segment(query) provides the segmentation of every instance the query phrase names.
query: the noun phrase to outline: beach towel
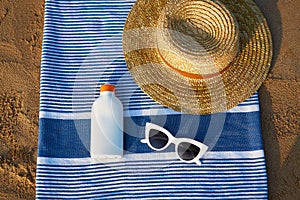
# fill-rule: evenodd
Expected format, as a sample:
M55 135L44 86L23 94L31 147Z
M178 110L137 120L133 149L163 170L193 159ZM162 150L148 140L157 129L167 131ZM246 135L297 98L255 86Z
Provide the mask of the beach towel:
M205 115L190 115L177 112L162 106L147 96L134 82L128 70L124 59L122 47L122 33L126 18L135 1L131 0L46 0L45 5L44 31L42 53L40 92L40 111L38 153L36 180L36 199L184 199L268 199L266 164L261 136L259 102L257 93L237 106L224 113ZM105 83L110 83L116 85L116 95L122 102L124 109L124 157L120 160L105 162L90 157L90 129L91 121L90 117L92 104L99 95L99 87ZM185 137L194 139L208 145L208 150L201 160L201 165L183 162L177 158L173 145L161 152L155 151L140 141L145 135L145 126L148 121L165 128L176 137Z

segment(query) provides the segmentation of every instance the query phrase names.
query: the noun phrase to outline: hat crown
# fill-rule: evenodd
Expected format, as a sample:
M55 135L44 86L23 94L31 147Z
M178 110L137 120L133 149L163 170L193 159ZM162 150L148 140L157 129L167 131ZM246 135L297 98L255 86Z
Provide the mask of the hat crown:
M156 32L158 50L165 62L171 67L185 73L208 75L222 72L236 57L239 51L238 30L238 26L233 16L226 6L215 1L214 2L209 0L193 1L169 0L159 16L157 34Z

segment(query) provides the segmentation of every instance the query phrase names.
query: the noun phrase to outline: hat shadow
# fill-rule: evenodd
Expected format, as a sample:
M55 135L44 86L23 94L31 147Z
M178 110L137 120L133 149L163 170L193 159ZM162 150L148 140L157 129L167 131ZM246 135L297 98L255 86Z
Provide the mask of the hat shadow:
M265 152L267 171L268 177L269 197L271 198L275 192L279 189L276 183L278 175L277 175L280 171L280 148L279 143L276 132L276 128L273 120L274 112L272 108L272 103L271 96L265 85L264 85L259 89L260 109L262 135Z
M272 105L271 95L266 86L263 85L260 89L259 93L261 101L260 100L261 112L261 123L263 143L264 144L266 161L268 179L269 199L297 199L299 196L296 191L289 189L288 192L284 190L287 188L296 188L299 183L299 173L294 169L298 169L299 165L300 139L300 135L294 138L294 142L291 147L287 155L283 156L281 155L286 153L281 152L286 150L286 148L279 144L283 141L283 139L275 125L273 116L277 114L273 112ZM292 193L289 191L294 191ZM284 142L285 144L288 142Z
M254 0L257 5L260 9L264 15L268 23L269 28L272 36L273 50L273 57L271 65L271 71L277 59L280 52L281 45L282 41L283 32L282 30L282 26L281 15L277 5L278 0L264 0L262 1L258 0Z
M272 101L270 93L264 84L259 90L261 117L261 124L263 141L265 149L267 170L268 178L269 195L269 199L277 199L278 192L280 192L280 184L278 184L279 179L282 173L287 173L290 167L285 165L281 167L280 160L280 147L275 124L272 118L274 114L272 107ZM282 28L281 15L277 5L278 0L263 0L265 1L254 0L257 5L260 9L264 15L268 23L269 28L272 36L273 50L273 57L270 70L274 67L280 51L282 40ZM296 148L296 146L293 147Z

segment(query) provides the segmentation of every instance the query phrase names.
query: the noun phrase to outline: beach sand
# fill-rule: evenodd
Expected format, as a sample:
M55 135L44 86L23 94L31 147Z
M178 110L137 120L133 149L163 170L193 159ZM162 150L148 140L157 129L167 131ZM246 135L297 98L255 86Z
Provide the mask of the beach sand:
M35 199L35 183L37 148L39 101L39 82L43 29L44 1L40 0L0 0L0 199ZM273 36L274 50L273 64L268 77L259 91L261 103L261 117L263 141L265 146L269 185L269 193L270 199L296 200L300 198L300 126L299 81L300 29L299 25L300 19L300 0L256 0L268 22Z

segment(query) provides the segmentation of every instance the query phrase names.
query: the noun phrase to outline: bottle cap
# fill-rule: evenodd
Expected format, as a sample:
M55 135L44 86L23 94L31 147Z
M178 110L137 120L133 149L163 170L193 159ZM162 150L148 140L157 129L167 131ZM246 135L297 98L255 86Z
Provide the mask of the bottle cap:
M111 84L105 84L100 87L100 92L106 91L110 91L114 92L115 90L115 86Z

